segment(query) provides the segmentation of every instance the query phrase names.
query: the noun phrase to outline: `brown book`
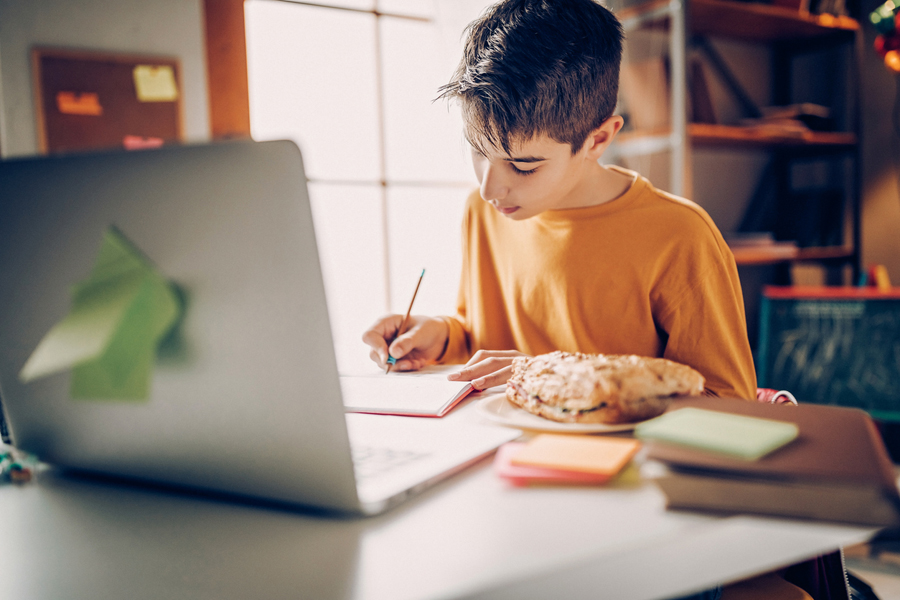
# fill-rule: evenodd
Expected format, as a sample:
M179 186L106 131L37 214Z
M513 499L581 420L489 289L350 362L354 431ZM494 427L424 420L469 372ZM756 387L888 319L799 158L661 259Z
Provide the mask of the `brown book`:
M748 461L727 456L659 442L649 443L648 458L663 462L669 467L668 473L655 480L666 496L668 508L735 513L753 513L881 526L900 525L900 504L894 468L871 418L862 410L818 405L773 405L737 400L699 397L674 401L669 411L688 406L749 416L792 422L799 426L799 436L794 441L755 461Z

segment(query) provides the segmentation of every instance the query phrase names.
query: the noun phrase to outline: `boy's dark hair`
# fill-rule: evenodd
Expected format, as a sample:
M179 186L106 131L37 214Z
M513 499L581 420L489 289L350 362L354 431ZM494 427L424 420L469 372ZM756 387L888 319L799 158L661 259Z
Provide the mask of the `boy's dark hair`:
M571 144L573 155L580 150L589 134L613 114L616 105L623 36L622 27L613 14L593 0L503 0L487 10L485 14L467 27L463 57L452 80L439 89L439 98L460 98L468 141L483 154L487 144L509 154L511 140L527 140L543 133L558 142Z

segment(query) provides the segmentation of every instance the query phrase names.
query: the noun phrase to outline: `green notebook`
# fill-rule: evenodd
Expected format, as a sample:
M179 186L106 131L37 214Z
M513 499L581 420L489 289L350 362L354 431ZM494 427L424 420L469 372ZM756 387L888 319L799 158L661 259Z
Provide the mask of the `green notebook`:
M751 417L689 407L674 411L638 425L635 430L636 437L646 440L657 440L687 446L749 460L756 460L798 437L799 429L794 423Z

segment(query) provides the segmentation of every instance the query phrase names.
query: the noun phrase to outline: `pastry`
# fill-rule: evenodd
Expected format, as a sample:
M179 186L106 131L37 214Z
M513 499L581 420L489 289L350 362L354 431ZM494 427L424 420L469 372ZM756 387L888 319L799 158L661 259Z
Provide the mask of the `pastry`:
M664 412L673 396L702 394L704 387L704 377L692 368L666 359L624 355L582 354L558 351L540 356L515 358L512 365L512 374L507 383L506 396L514 404L532 413L554 421L573 423L602 423L613 424L633 422L651 418Z

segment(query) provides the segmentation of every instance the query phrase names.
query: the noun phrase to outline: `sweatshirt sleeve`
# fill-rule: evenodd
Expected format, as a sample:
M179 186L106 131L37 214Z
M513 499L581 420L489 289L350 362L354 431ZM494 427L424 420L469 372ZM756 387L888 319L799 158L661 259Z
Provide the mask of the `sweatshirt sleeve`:
M748 339L742 294L735 261L729 250L720 246L712 251L718 255L707 262L701 276L695 282L672 306L670 310L660 318L660 324L667 336L664 357L693 367L705 377L707 392L719 396L752 400L756 398L756 375Z
M449 335L447 345L444 352L437 362L440 364L449 364L464 363L470 358L469 343L469 337L464 325L458 316L442 316L441 319L448 325L449 331Z

